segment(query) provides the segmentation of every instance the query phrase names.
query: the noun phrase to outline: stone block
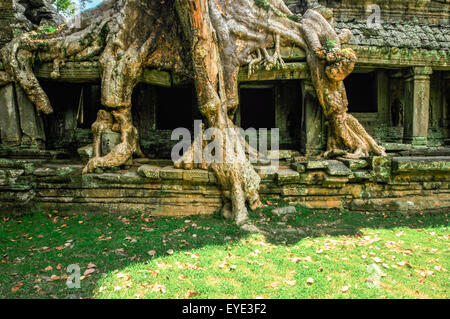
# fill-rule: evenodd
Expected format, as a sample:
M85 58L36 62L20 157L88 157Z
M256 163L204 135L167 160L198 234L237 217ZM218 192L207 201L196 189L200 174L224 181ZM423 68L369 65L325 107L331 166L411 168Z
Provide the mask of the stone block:
M195 169L191 170L184 170L183 173L183 179L187 181L200 182L205 182L205 183L209 182L209 172L205 170Z
M299 173L293 170L289 169L282 169L277 172L277 181L279 185L288 184L294 184L299 182L300 175L299 174Z
M338 158L338 160L342 162L349 168L353 171L363 169L369 166L369 165L367 161L362 159L354 159Z
M91 144L84 146L77 149L77 151L83 162L85 162L89 161L90 157L91 159L93 155L93 145Z
M307 170L326 169L328 166L328 162L330 161L324 160L311 160L313 161L308 161L306 167Z
M325 175L326 175L325 172L320 171L318 172L308 172L300 174L300 176L299 183L302 184L314 185L315 184L321 184L324 179Z
M393 159L393 171L396 173L427 172L450 172L450 157L446 157L442 156L443 157L398 157Z
M20 116L20 124L22 131L23 135L27 137L30 143L34 144L38 142L42 143L45 139L44 125L42 117L38 116L36 112L35 107L28 98L28 97L20 86L16 85L16 93L17 105Z
M374 179L378 182L387 182L389 179L391 175L392 165L392 157L390 157L376 156L372 158L372 166Z
M290 164L290 168L299 173L302 173L306 171L305 165L302 164L297 162L294 162Z
M182 180L183 178L183 174L184 170L175 168L172 166L168 166L161 169L159 174L161 179L174 180Z
M140 166L137 171L138 174L143 177L155 180L158 180L160 177L160 167L156 166L150 165L145 164L145 165Z
M330 160L329 162L328 160L328 165L326 171L329 175L334 176L347 176L351 175L352 171L346 166L341 162L339 161L334 160Z
M280 218L284 221L286 221L294 217L297 213L297 211L295 207L293 206L286 206L288 207L283 207L277 208L272 210L272 214L277 217L282 217Z
M105 130L102 132L101 143L101 155L104 156L111 152L112 149L121 142L121 135L119 132L115 132L111 130Z
M51 176L56 176L57 174L56 170L52 169L54 168L45 167L43 168L36 168L38 169L34 170L33 175L41 177Z
M256 171L262 180L267 181L273 181L276 177L276 175L278 168L274 166L254 166L255 171Z
M372 175L371 172L362 170L357 170L359 171L354 171L351 176L349 176L350 181L355 182L361 182L365 181L370 180L372 179Z
M349 180L349 178L348 177L338 176L332 176L326 175L324 178L322 185L325 187L332 188L339 188L344 187Z

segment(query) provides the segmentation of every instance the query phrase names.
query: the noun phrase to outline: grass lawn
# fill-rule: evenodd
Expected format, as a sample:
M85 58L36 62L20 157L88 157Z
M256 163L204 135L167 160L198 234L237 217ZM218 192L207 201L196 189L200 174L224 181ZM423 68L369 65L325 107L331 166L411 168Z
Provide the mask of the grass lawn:
M0 298L449 298L449 222L447 213L423 215L356 213L335 210L317 211L297 208L297 213L287 221L272 215L272 208L283 203L270 203L267 207L251 214L252 219L262 232L257 234L246 232L216 216L180 218L157 218L139 214L119 216L77 214L66 216L53 212L31 212L19 217L4 217L0 223ZM68 288L66 284L68 274L67 266L77 264L81 272L80 288Z

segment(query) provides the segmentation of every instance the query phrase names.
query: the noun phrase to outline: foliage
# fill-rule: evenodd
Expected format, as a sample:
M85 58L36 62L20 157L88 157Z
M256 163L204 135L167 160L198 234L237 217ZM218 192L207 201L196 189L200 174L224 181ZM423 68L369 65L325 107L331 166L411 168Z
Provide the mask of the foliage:
M251 218L264 234L250 234L215 216L174 218L151 217L138 213L125 216L76 214L65 216L55 211L41 211L18 217L4 218L0 223L0 298L257 298L448 298L448 270L450 266L448 255L448 214L444 213L429 215L415 214L352 213L338 210L318 211L297 208L297 212L287 221L273 214L272 209L285 204L272 202L270 206L252 213ZM66 287L67 266L77 263L81 269L81 289L70 289ZM375 267L380 269L378 287L370 282Z
M50 3L54 5L58 11L59 12L66 15L72 15L76 14L77 6L78 5L79 5L81 10L85 8L87 4L91 3L94 0L50 0Z
M323 45L326 51L328 52L332 52L335 48L336 44L336 40L331 40L327 39L327 40L324 45Z
M261 8L267 11L269 10L271 6L270 5L270 0L254 0L256 5Z

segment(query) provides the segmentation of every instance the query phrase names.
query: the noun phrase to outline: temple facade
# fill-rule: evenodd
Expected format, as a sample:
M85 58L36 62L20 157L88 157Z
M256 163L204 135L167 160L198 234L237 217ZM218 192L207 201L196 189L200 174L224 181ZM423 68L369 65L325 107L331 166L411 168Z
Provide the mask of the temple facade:
M388 160L365 159L358 162L309 160L326 149L327 127L312 84L304 52L296 47L281 48L286 68L277 70L260 70L249 76L245 67L240 74L240 104L235 121L242 128L278 128L280 132L280 147L284 152L280 159L287 160L286 170L280 173L257 169L263 178L262 194L283 197L295 202L309 202L311 207L343 207L351 209L382 209L392 204L394 208L410 207L408 201L420 209L428 208L420 203L432 197L436 199L431 208L450 207L449 189L450 119L450 0L391 0L387 1L343 0L288 0L287 4L293 12L301 14L308 8L325 7L330 9L336 30L351 29L353 37L349 45L359 56L355 70L345 81L349 102L349 111L388 152ZM168 206L178 204L193 208L187 212L210 213L219 206L220 198L217 189L207 190L206 185L215 185L211 172L187 173L168 168L157 175L163 182L154 188L145 186L134 193L138 186L145 184L145 174L122 177L108 175L93 177L87 183L77 174L76 181L68 177L84 159L83 147L92 143L91 127L101 106L100 95L100 72L96 56L85 62L66 62L58 79L52 79L53 64L35 64L34 69L55 110L53 115L42 117L37 115L33 106L19 86L12 83L0 87L0 153L5 181L0 201L27 201L38 195L41 201L55 204L62 195L67 203L87 203L96 208L107 202L121 210L134 206L132 199L121 206L123 197L144 197L152 208L157 202L163 214ZM146 69L133 94L133 120L140 133L141 146L146 156L163 166L169 166L170 152L176 141L171 140L172 130L179 127L193 129L194 120L201 119L193 84L165 70ZM60 22L62 18L43 1L0 0L0 47L17 35L41 24ZM39 159L70 159L67 169L60 171L61 167L54 166L27 171L27 162L19 162L25 157ZM96 188L102 189L109 185L118 185L115 191L111 191L106 199L96 200ZM175 197L184 191L199 204L194 206ZM166 184L174 199L161 206L166 197L159 192ZM10 176L16 169L25 171L16 180L25 182L11 185ZM190 186L171 187L170 176ZM57 184L70 182L76 185L63 191ZM395 204L404 195L406 204ZM74 197L91 199L78 202ZM329 201L321 201L322 196L329 196ZM405 158L418 157L411 160L411 166ZM422 156L433 156L424 161ZM85 192L83 185L90 185Z

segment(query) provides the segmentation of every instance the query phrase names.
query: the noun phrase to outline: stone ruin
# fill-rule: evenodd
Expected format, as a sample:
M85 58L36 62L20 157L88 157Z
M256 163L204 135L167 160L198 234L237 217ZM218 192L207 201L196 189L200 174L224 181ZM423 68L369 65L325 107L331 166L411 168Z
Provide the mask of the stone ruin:
M254 165L261 179L260 194L263 199L276 198L311 208L342 208L355 211L450 211L450 201L450 2L443 0L415 1L411 0L373 1L310 1L288 0L287 4L293 12L302 13L308 8L328 6L336 30L351 29L353 36L348 46L356 52L358 59L354 72L345 79L349 104L349 111L386 150L388 156L374 156L355 159L321 157L327 145L327 125L312 83L304 51L294 46L280 48L287 67L276 70L258 70L249 76L245 68L239 74L240 104L235 117L235 125L244 128L280 128L280 151L270 155L280 160L280 166ZM133 93L133 122L139 132L141 147L146 157L130 160L119 168L97 169L93 174L81 174L82 169L93 153L91 128L101 107L99 60L94 56L90 61L65 63L57 80L52 78L53 64L35 64L34 71L56 111L50 116L39 116L21 87L13 83L2 84L2 63L0 69L0 205L3 212L44 207L70 211L125 213L132 211L149 212L156 215L212 214L222 207L222 199L216 176L210 171L197 169L187 170L174 168L169 154L176 141L171 141L171 131L179 126L193 129L194 119L200 119L193 83L164 70L145 69ZM0 48L15 37L40 25L59 25L64 19L44 0L17 1L0 0ZM102 133L100 152L104 156L120 141L120 134L110 130ZM380 28L367 25L369 4L378 4L382 12ZM264 113L264 117L253 117L254 112Z

